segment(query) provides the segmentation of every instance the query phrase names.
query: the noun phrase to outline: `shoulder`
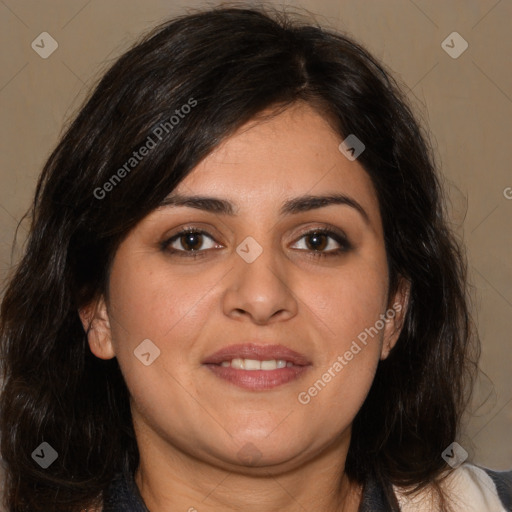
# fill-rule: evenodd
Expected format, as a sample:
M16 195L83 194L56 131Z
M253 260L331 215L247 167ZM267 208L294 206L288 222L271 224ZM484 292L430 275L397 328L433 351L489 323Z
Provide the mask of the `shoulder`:
M496 471L483 467L471 464L462 464L461 466L449 472L444 479L440 481L440 485L454 511L459 512L512 512L512 471ZM432 488L425 489L418 493L407 496L404 489L393 486L395 494L403 512L418 512L431 509L430 507L439 505L436 495Z
M480 468L487 473L487 474L492 480L495 486L499 496L505 507L505 510L512 511L512 470L504 471L495 471L488 468L484 468Z

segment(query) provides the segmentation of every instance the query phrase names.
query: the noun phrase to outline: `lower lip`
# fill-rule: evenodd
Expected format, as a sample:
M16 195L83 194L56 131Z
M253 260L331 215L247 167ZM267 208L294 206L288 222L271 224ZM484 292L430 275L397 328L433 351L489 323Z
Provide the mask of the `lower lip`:
M243 370L212 364L205 364L216 376L242 388L255 391L269 390L297 379L308 369L308 366L296 366L288 367L272 370Z

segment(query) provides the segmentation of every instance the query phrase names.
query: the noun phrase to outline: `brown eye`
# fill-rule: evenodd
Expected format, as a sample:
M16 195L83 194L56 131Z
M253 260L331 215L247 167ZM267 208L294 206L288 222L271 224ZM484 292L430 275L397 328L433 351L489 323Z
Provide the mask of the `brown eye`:
M304 247L300 249L310 253L314 257L340 256L350 250L352 247L345 236L340 233L325 229L316 229L303 234L298 241L305 240Z
M179 240L182 246L186 250L188 249L193 250L198 250L201 248L203 241L203 233L188 233L180 236Z
M328 243L328 236L324 233L314 232L305 236L306 241L307 240L306 244L310 250L317 251L323 251L327 247Z
M211 235L204 231L197 229L186 229L176 234L162 243L161 246L163 250L182 256L199 256L200 252L202 257L206 251L216 247L215 241Z

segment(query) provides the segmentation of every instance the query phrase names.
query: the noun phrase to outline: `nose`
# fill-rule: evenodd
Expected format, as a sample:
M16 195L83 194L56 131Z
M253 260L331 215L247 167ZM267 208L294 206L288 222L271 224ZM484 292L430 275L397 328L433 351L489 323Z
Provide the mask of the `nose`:
M228 284L223 297L223 308L224 314L238 320L248 318L254 323L260 325L289 319L297 315L298 305L297 299L292 289L290 269L286 269L286 262L276 251L266 247L254 261L246 260L237 253L234 254L234 269L228 273Z

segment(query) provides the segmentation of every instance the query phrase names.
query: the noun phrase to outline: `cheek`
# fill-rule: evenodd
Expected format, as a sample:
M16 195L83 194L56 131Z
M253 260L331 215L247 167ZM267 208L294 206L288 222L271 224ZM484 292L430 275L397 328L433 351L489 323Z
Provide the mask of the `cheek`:
M363 350L350 361L340 362L336 358L315 374L297 396L298 408L304 409L302 415L306 417L311 424L321 425L322 437L329 438L335 436L349 427L364 403L373 381L378 360L372 353Z
M322 349L312 374L297 397L297 401L308 409L310 417L321 417L332 425L347 424L351 422L362 405L371 386L380 357L385 324L380 316L385 312L388 288L387 268L384 255L376 248L366 257L355 258L351 264L332 272L329 279L317 281L309 279L302 283L303 291L309 286L307 306L312 312L321 337L320 342Z
M318 419L334 432L338 429L343 429L351 423L362 405L372 385L380 356L384 331L379 320L382 302L378 295L371 300L366 297L358 298L355 292L351 294L348 286L344 291L337 295L337 308L330 309L328 314L324 315L323 322L329 326L328 332L321 341L322 350L312 371L296 398L298 403L306 408L309 417Z
M211 269L207 272L201 272L190 267L183 270L172 267L163 258L153 255L149 257L142 254L138 257L130 257L129 252L120 250L112 268L110 280L109 306L114 320L111 324L113 342L116 355L126 376L131 372L140 372L142 365L133 355L143 341L149 339L159 349L157 364L172 369L172 373L181 380L189 378L183 373L195 367L201 355L198 342L207 330L207 322L219 310L218 284L222 277L222 269ZM169 380L169 376L161 375L162 380Z
M170 267L157 261L156 257L148 258L145 262L143 257L130 259L120 250L114 263L110 279L109 306L118 327L118 341L126 338L137 339L151 338L160 339L166 334L177 328L180 321L186 318L187 314L194 314L193 307L205 290L204 283L198 279L189 279L185 287L182 279L174 272L170 272Z
M385 312L388 290L388 278L384 255L376 248L374 252L369 251L368 257L358 255L345 265L331 269L328 275L315 278L304 274L297 283L297 293L306 306L305 310L313 313L311 317L319 328L329 347L328 352L332 357L332 353L347 350L354 339L374 326L379 320L381 314ZM379 321L379 334L382 334L382 327ZM380 340L380 335L374 337Z
M111 322L113 341L117 358L137 412L156 428L160 425L174 425L174 429L183 433L190 429L190 419L198 417L197 428L201 427L201 408L189 397L197 395L193 362L199 358L196 343L204 323L212 312L213 300L207 293L209 282L211 289L218 280L204 275L202 279L180 276L175 270L171 273L168 266L156 262L152 265L130 260L120 251L119 260L113 264L110 282L109 305L115 321ZM144 357L138 358L134 351L140 356L149 352L150 365L143 364ZM144 350L139 350L139 346L145 346ZM150 344L143 340L151 340Z

